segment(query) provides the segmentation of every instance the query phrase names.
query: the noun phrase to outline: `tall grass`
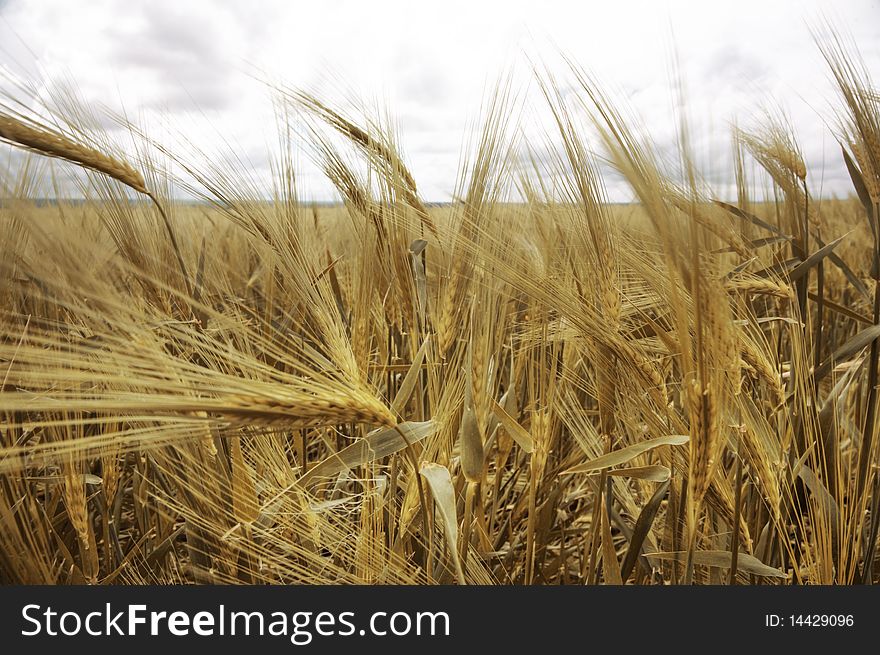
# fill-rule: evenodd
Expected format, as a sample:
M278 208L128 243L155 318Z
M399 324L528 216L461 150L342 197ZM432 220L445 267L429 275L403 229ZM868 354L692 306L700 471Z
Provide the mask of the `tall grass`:
M427 208L392 130L380 120L346 114L325 101L292 89L277 89L282 150L273 166L274 195L268 200L244 170L179 154L128 124L141 156L124 157L69 114L63 131L9 109L0 114L0 139L32 154L3 180L0 243L0 579L7 583L72 583L849 584L874 582L880 510L876 408L880 327L880 108L876 91L856 52L834 38L820 45L841 95L837 133L855 196L831 201L812 197L813 171L807 170L792 127L776 118L758 130L733 132L737 203L711 197L690 154L686 125L681 129L680 170L670 175L652 146L584 71L571 64L572 93L546 72L537 72L539 95L554 120L547 143L523 143L510 88L501 86L487 105L481 131L463 162L452 205ZM297 200L293 150L302 141L343 199L338 208L310 207ZM43 155L86 170L82 202L36 203L44 178ZM624 176L638 202L625 209L608 204L599 156ZM176 202L163 191L173 185L195 192L202 204ZM171 160L181 175L172 176L159 162ZM748 179L751 158L764 177Z

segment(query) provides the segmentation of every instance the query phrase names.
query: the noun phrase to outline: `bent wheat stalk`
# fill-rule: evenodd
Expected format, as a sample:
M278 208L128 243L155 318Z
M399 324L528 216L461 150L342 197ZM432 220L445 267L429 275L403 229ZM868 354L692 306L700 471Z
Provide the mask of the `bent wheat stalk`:
M0 138L12 144L42 155L61 159L108 176L149 198L157 208L162 218L183 277L188 295L192 296L192 288L179 246L168 216L163 207L154 194L148 190L142 174L128 163L76 142L67 136L45 126L28 124L20 119L8 115L0 114Z

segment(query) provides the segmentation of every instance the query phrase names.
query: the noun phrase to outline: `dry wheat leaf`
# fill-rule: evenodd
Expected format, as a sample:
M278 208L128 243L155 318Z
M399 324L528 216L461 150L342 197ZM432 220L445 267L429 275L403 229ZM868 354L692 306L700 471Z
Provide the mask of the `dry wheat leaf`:
M766 577L788 579L789 575L776 568L767 565L751 555L744 553L738 553L738 570L745 573ZM732 555L730 551L695 551L694 556L694 564L699 565L729 569L731 565ZM681 562L687 562L687 552L680 551L678 552L666 552L646 553L645 556L650 559L669 560Z
M840 145L845 164L858 197L864 208L868 217L869 226L872 231L876 229L871 219L873 212L873 203L868 192L861 173L858 167L852 159L842 143Z
M846 262L838 255L834 252L830 252L828 256L829 260L844 274L847 279L864 299L869 302L872 298L867 287ZM813 238L820 247L823 247L827 244L819 237L813 234Z
M647 465L649 466L632 467L609 470L607 475L627 477L635 479L640 479L655 482L666 482L670 477L671 473L668 467L661 465Z
M776 227L759 218L753 214L744 211L738 207L729 204L715 199L714 203L723 208L735 216L779 236L783 237L790 240L794 237L785 234Z
M831 253L833 249L843 241L849 235L844 235L814 252L788 272L787 277L787 282L792 283L799 279L805 275Z
M609 468L627 463L639 455L658 447L666 445L682 445L689 441L689 435L667 435L652 439L616 450L584 463L571 468L562 473L569 474L591 472L605 468Z
M465 581L458 550L458 530L455 495L449 470L440 464L424 462L420 467L419 473L424 477L430 488L442 520L449 550L451 554L459 583L464 585Z
M411 396L417 382L429 343L430 336L427 336L416 354L410 367L406 374L396 395L391 404L392 413L399 416Z
M839 520L839 512L838 505L834 497L829 491L824 483L813 471L810 467L803 465L798 472L798 477L802 479L813 496L821 507L836 532Z
M814 379L818 381L825 377L832 369L832 367L841 363L847 360L853 355L871 344L871 342L880 337L880 325L873 325L862 330L850 338L842 345L814 371Z
M493 413L510 436L526 453L532 453L534 449L534 441L530 433L524 428L497 402L493 400Z
M331 477L345 471L399 452L408 446L419 442L435 432L437 425L433 420L421 422L406 422L393 427L379 429L323 460L300 478L299 483L303 487L316 478L323 477Z
M670 484L668 480L659 486L653 495L642 509L636 521L630 541L630 545L624 558L621 568L622 579L626 581L634 568L637 560L643 558L641 550L663 500L667 494ZM643 566L648 564L642 559Z

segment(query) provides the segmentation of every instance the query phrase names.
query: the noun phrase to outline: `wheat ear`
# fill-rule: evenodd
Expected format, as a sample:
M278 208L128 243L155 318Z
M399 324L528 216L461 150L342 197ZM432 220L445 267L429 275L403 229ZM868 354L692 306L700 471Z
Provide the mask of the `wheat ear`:
M0 115L0 138L44 155L63 159L112 177L140 193L148 194L143 177L140 173L127 163L80 144L61 134L43 127L31 126L18 119L5 115Z

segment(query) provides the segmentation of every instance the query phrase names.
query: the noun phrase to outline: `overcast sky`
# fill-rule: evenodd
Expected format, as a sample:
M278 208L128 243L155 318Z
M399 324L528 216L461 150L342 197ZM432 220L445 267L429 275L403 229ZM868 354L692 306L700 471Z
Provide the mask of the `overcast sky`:
M128 114L147 121L160 117L183 130L210 153L222 136L247 156L260 175L266 166L266 149L275 139L270 91L249 74L256 70L340 102L345 91L388 107L396 119L405 156L427 200L444 201L451 198L461 149L488 87L504 73L515 69L515 85L526 97L523 123L530 129L543 121L538 94L529 81L528 62L539 60L562 72L562 53L575 60L631 105L662 149L674 143L675 129L671 108L675 99L669 64L674 52L684 77L696 149L711 174L723 176L732 119L749 126L767 106L786 109L813 173L824 171L822 193L849 193L836 144L824 121L834 119L830 103L835 100L827 71L809 32L826 17L854 38L875 81L880 79L880 0L799 1L747 0L688 2L669 0L492 1L400 2L311 1L123 0L0 0L0 66L50 85L60 80L74 80L84 100L125 108ZM303 162L303 193L322 200L330 197L328 186ZM609 179L613 199L627 200L619 184Z

